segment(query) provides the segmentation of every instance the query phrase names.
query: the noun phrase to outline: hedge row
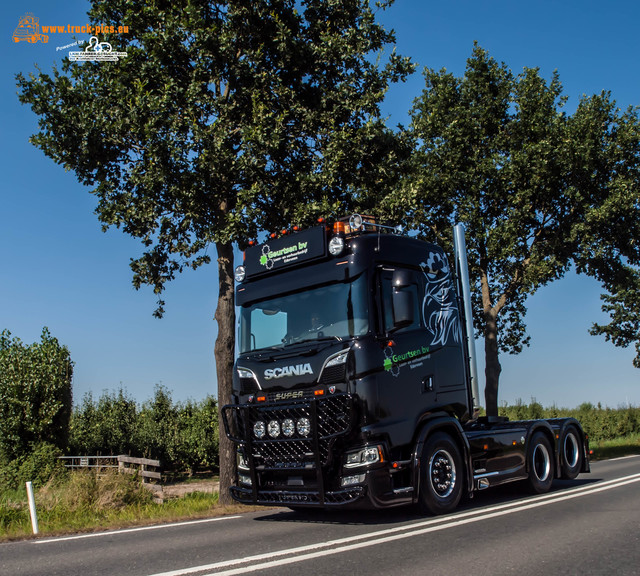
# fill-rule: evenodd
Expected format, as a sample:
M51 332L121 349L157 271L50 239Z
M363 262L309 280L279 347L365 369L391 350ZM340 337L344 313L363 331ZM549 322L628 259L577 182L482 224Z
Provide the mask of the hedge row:
M200 401L174 402L169 391L164 386L156 386L153 398L140 405L122 389L115 392L105 392L95 401L90 393L85 395L81 403L74 408L71 418L69 441L67 453L71 455L112 455L125 454L133 456L159 459L164 470L187 471L193 473L199 468L212 468L218 466L218 421L216 400L211 395Z
M631 406L614 409L607 407L603 408L600 403L596 406L590 403L584 403L574 409L560 408L553 406L546 409L536 401L526 404L519 400L513 405L506 405L499 408L499 416L506 416L511 420L536 419L542 418L575 417L582 425L592 442L614 439L640 433L640 408Z

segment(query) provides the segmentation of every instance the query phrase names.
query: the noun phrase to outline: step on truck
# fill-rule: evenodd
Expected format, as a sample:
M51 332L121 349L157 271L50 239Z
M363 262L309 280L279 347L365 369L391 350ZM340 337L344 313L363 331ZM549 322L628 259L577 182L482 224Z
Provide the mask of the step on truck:
M454 230L454 266L440 247L402 234L401 229L376 224L371 217L356 216L274 238L245 250L243 265L236 268L236 302L239 324L231 403L222 408L224 431L237 446L237 468L230 495L240 503L294 508L381 507L415 504L425 513L438 514L454 510L463 495L517 480L537 494L548 491L555 478L572 479L589 469L588 439L578 421L572 418L520 421L497 417L478 417L479 398L464 230L459 224Z

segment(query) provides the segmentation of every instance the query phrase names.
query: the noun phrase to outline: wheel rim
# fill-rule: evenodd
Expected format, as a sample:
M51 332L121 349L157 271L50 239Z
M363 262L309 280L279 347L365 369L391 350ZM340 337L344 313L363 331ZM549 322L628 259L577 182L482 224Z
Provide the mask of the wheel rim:
M453 492L456 482L456 469L454 460L451 454L445 450L439 450L434 453L429 462L429 479L434 493L440 498L446 498Z
M551 463L549 453L545 445L540 443L535 446L533 454L533 470L535 475L538 480L544 482L549 478Z
M578 442L576 437L572 432L566 435L564 442L564 453L566 462L569 468L573 468L577 465L579 458L579 449Z

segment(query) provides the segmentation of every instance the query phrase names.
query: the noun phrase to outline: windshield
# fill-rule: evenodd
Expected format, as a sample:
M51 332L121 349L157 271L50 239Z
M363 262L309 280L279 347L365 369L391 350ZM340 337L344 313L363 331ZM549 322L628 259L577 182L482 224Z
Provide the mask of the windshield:
M301 342L322 339L335 339L340 340L366 334L369 328L367 303L366 274L352 282L329 285L266 300L242 307L240 315L240 353L265 348L280 347Z

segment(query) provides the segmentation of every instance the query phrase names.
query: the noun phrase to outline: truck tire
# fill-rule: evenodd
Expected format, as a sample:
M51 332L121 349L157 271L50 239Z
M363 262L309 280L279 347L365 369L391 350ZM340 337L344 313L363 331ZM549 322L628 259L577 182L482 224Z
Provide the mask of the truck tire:
M554 464L553 453L550 442L543 432L538 431L534 433L530 441L527 456L527 462L529 470L528 475L528 480L531 490L535 493L541 494L547 492L551 487L554 475Z
M463 481L464 476L460 452L456 443L449 435L443 432L437 432L428 438L422 450L419 495L419 507L421 512L436 515L450 512L456 508L461 498Z
M582 469L583 455L583 448L579 433L575 426L569 425L562 436L558 449L560 450L561 458L561 475L563 479L575 479Z

